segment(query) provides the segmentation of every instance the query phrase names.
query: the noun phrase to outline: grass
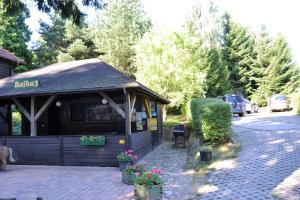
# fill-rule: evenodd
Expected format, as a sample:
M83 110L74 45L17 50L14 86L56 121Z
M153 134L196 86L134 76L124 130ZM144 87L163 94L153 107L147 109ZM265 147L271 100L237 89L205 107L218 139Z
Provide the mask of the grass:
M188 124L190 123L190 119L189 121L184 115L168 115L166 121L165 120L163 126L169 128L185 123L183 124Z
M13 113L12 111L12 129L13 135L20 135L21 133L21 116L20 112L18 112L14 111Z

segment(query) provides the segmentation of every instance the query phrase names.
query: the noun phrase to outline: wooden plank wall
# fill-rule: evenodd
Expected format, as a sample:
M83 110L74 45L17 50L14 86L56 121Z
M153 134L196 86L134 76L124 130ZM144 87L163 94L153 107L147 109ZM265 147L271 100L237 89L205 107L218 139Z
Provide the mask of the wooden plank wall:
M64 158L64 165L87 166L118 166L118 161L117 163L116 157L120 152L125 150L127 144L119 144L119 140L126 140L126 135L116 135L114 136L105 136L106 140L105 146L95 147L81 146L79 143L80 137L76 136L72 137L64 137L63 144Z
M117 154L126 149L126 144L119 144L119 140L126 140L126 135L107 135L106 138L106 145L98 147L92 146L80 146L80 136L45 136L33 137L27 136L9 137L11 136L6 137L7 146L11 147L18 155L18 161L13 164L36 165L56 165L79 166L119 166L116 158ZM0 144L4 143L4 137L0 137Z
M141 158L151 151L152 151L152 136L151 131L142 131L144 132L133 133L133 134L129 136L129 148L133 150L135 154L139 156L139 158Z
M6 145L10 147L17 153L18 159L16 163L14 164L43 165L58 165L60 164L59 160L60 156L60 142L59 137L35 137L22 136L18 137L6 137Z
M4 140L6 139L4 137L0 137L0 145L4 145L5 144Z

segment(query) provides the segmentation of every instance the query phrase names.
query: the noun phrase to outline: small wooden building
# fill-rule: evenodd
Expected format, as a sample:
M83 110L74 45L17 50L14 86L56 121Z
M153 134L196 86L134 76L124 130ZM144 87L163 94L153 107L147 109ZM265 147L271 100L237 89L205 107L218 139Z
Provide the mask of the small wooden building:
M126 76L108 64L98 59L89 59L55 64L9 77L0 79L0 106L7 109L1 113L6 129L0 134L0 144L5 144L16 150L19 158L17 164L73 165L102 166L117 166L116 154L127 149L132 149L141 158L161 142L162 134L162 113L163 105L169 102L138 82ZM11 107L16 107L22 114L22 135L13 135L11 129ZM85 146L79 143L82 136L101 136L105 137L105 144L101 146Z

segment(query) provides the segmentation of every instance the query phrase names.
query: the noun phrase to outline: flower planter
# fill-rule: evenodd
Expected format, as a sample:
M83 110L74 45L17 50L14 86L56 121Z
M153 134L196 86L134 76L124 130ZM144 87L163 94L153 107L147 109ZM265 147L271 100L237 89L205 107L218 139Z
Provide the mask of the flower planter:
M85 146L101 146L105 145L105 136L82 136L80 139L80 145Z
M146 186L142 185L135 185L134 188L134 195L136 200L161 200L162 198L163 189L162 191L162 185L156 185L152 186L149 190Z
M212 152L210 151L200 151L200 157L201 161L208 162L212 161Z
M119 162L119 165L120 171L124 171L122 170L126 169L127 166L131 166L133 164L130 162Z
M136 177L137 176L133 173L129 173L125 171L127 170L123 171L122 172L122 182L128 185L134 185L134 180Z

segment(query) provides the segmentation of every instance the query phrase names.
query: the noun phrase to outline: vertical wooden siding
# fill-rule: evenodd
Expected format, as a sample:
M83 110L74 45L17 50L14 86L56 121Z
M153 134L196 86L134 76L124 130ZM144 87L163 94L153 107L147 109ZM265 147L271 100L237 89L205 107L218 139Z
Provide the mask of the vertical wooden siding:
M141 158L147 154L148 152L152 151L152 136L151 131L144 131L142 132L134 133L131 135L129 135L129 146L135 153L136 154Z

